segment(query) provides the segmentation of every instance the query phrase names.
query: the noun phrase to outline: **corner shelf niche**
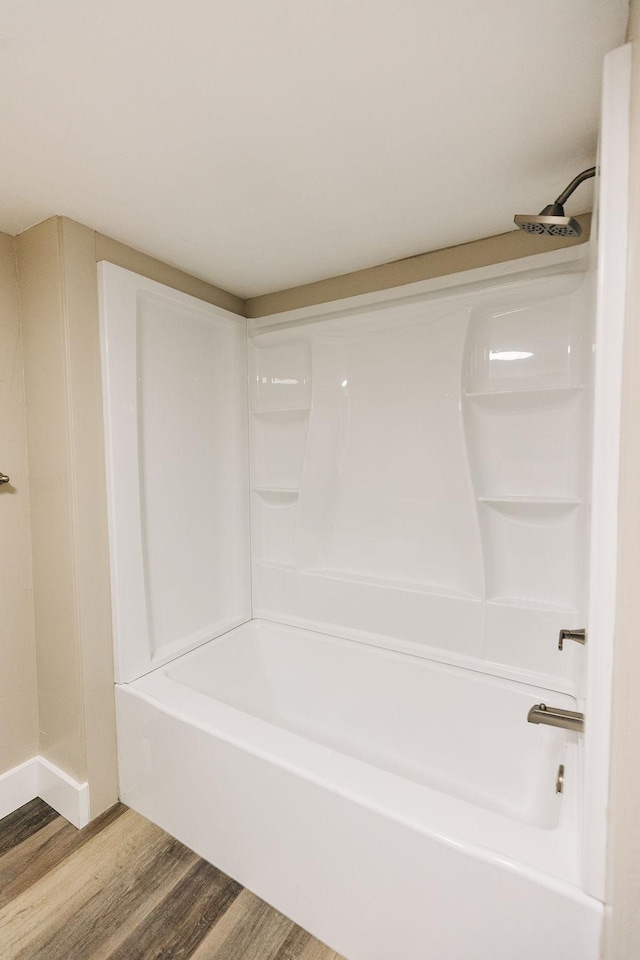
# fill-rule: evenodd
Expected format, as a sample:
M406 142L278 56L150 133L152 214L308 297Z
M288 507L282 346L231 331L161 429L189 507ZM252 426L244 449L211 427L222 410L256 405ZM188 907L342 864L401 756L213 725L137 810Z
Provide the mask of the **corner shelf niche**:
M298 489L301 480L311 407L302 407L265 411L253 411L251 426L252 462L253 483L254 489L268 491L292 491Z
M306 340L295 338L274 346L270 340L254 343L252 350L252 382L250 431L252 488L252 549L254 560L290 570L295 566L299 495L305 456L311 409L311 358L310 345Z
M469 330L463 379L462 404L470 466L476 494L485 565L485 595L487 607L486 657L507 662L510 655L523 662L542 657L535 639L538 631L562 618L575 616L580 594L580 564L583 512L582 469L587 390L584 377L587 358L581 318L571 297L562 296L546 303L532 303L514 312L474 316Z
M293 567L295 558L295 539L297 520L298 490L283 488L253 488L252 505L252 530L254 559L262 561L272 562L281 567Z
M581 485L586 391L582 385L464 393L463 395L468 448L477 494L485 502L519 500L558 502L580 500L582 493Z
M486 548L486 578L487 600L541 609L570 610L577 604L578 587L578 563L581 535L581 501L573 499L524 498L479 498L481 527Z

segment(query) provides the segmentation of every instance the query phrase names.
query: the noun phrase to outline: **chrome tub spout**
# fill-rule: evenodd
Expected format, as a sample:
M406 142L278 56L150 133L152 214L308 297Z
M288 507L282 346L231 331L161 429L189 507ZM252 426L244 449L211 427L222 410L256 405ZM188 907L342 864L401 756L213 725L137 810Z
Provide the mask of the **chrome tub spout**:
M529 723L544 724L567 729L580 733L584 731L584 714L582 713L548 706L543 703L532 706L528 713L527 719Z

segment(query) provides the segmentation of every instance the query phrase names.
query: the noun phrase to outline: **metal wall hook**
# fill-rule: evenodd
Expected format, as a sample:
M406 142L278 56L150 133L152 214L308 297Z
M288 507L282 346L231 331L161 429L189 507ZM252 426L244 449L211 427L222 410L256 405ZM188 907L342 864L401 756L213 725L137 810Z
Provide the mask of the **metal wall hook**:
M0 472L0 484L10 483L10 477Z

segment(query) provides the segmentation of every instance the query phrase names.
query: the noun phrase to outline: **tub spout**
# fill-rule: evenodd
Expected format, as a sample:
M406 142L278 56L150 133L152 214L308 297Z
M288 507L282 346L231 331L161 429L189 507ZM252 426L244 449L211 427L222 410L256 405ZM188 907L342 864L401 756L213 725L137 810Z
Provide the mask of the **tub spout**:
M582 713L548 706L543 703L532 706L528 713L527 719L529 723L544 724L559 727L578 732L583 732L584 728L584 714Z

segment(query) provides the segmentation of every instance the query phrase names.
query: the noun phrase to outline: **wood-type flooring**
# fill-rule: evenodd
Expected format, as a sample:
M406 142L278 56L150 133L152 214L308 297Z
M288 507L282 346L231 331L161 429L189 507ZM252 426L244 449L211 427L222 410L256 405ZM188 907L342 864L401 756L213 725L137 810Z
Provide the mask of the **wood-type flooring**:
M340 960L344 959L143 817L119 804L79 831L38 798L0 821L0 959L5 960Z

